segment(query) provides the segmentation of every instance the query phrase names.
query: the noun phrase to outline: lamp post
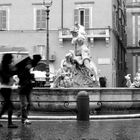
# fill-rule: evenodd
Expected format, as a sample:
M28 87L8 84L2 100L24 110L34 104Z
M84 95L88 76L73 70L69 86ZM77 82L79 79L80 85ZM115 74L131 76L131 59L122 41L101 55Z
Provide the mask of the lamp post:
M49 88L50 86L50 79L49 75L50 71L49 66L49 15L50 9L49 9L52 4L52 0L43 0L43 5L45 6L46 10L45 9L46 13L46 82L45 86Z

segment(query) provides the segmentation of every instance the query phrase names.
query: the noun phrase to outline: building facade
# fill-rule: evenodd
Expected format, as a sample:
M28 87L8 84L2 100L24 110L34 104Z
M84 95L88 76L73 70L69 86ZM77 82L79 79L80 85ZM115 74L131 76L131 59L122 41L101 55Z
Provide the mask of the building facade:
M127 0L126 6L127 16L127 29L126 27L127 35L127 65L128 63L127 68L127 73L130 73L132 75L132 79L133 78L140 68L140 0Z
M126 39L125 24L126 26L125 0L54 0L52 6L50 7L49 32L49 38L50 62L51 72L54 73L60 66L61 61L69 50L73 50L74 48L71 43L72 37L69 30L73 27L75 22L77 22L85 27L88 37L88 43L90 50L92 59L95 63L99 71L100 75L107 78L107 86L110 87L123 86L124 82L124 78L126 66ZM43 59L46 59L46 15L45 8L42 4L44 0L19 0L21 1L13 0L0 0L0 46L5 47L25 48L29 53L31 55L37 53L41 54Z

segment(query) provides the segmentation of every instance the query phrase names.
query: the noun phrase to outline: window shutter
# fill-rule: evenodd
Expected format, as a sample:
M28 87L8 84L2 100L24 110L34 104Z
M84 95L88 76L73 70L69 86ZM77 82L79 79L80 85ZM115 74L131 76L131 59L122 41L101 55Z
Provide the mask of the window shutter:
M2 28L5 29L6 29L6 10L3 10L2 13Z
M2 30L2 11L0 9L0 30Z
M45 10L37 10L36 13L36 28L39 29L45 29L46 27L46 15Z
M44 30L46 27L46 11L44 10L42 10L42 21L41 25L42 24L41 26Z
M0 30L6 30L6 10L0 10Z
M87 9L89 8L85 9L85 28L89 28L89 9Z
M75 22L79 23L79 10L78 9L74 9L74 24Z
M40 12L42 11L38 10L36 12L36 28L39 29L40 27L40 14L41 16Z

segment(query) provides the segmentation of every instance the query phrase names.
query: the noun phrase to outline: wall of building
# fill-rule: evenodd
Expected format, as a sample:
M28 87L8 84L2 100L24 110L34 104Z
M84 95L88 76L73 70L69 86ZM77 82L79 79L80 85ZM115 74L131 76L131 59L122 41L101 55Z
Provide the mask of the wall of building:
M96 1L88 0L75 0L67 1L63 0L63 9L64 15L63 13L64 19L63 24L64 28L71 28L73 26L74 22L74 8L76 7L75 3L80 2L93 2L93 4L91 4L93 9L92 12L93 23L91 27L96 28L101 28L110 26L112 22L111 19L111 11L110 13L111 5L111 0L106 1L102 0L94 0ZM58 5L62 6L61 5L61 0L60 0L53 2L54 8L56 4L57 5L57 9L58 9ZM52 10L51 12L55 13L52 6ZM60 12L56 11L61 14L61 9L59 9L59 11ZM53 18L51 19L52 21L53 23ZM58 28L60 27L62 26L58 26ZM58 20L57 18L58 22L60 19ZM106 16L107 15L109 16Z
M29 54L33 54L33 47L36 45L46 45L46 31L35 31L35 17L34 10L38 8L42 8L41 1L39 0L27 0L29 1L21 0L20 1L14 0L0 0L0 7L3 4L12 4L9 7L9 31L0 31L0 45L21 47L25 47L29 52ZM53 63L55 71L59 68L61 61L69 50L74 49L75 48L71 45L71 41L70 39L63 41L63 43L59 41L59 34L58 29L62 28L62 12L61 5L62 0L54 0L52 5L50 8L50 16L49 25L50 33L49 40L50 54L56 54L56 59ZM115 66L113 62L114 57L114 52L112 51L116 45L117 41L115 41L115 35L114 37L110 31L110 35L111 35L109 44L106 44L106 40L99 38L94 40L94 44L89 42L91 53L92 59L96 64L100 71L101 75L107 77L108 82L107 86L116 86L114 81L115 77L110 74L115 71ZM95 1L86 0L88 2L92 2L92 23L90 28L105 28L109 26L112 27L112 7L113 5L112 0L93 0ZM67 0L63 0L63 28L72 28L74 21L74 9L76 5L75 3L80 2L85 2L85 0ZM114 43L111 41L114 40Z
M139 31L140 28L139 27L140 21L139 23L140 12L140 8L139 1L137 0L130 0L126 2L127 10L127 29L126 27L127 35L127 66L128 70L127 68L127 73L130 73L133 80L133 77L135 77L136 71L137 73L140 67L140 62L139 57L140 57L139 40L140 40Z
M92 58L93 60L96 64L99 71L99 76L104 77L108 78L107 79L107 86L113 85L112 84L112 75L109 74L112 73L112 48L111 43L107 45L106 44L105 40L97 39L94 44L96 45L92 47L91 48L91 53L93 57Z

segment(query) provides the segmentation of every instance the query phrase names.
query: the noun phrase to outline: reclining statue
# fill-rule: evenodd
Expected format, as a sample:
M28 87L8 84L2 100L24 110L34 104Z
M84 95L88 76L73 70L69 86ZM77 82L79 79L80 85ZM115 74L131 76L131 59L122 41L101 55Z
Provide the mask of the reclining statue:
M68 80L68 77L62 72L60 75L60 71L63 71L64 67L63 63L65 65L69 71L70 75L69 80L71 86L69 87L98 87L99 85L99 79L98 77L96 65L92 61L91 62L90 51L88 47L87 35L84 29L84 27L78 24L75 24L75 26L73 30L71 32L73 38L72 39L72 44L74 45L75 49L76 50L70 50L66 55L64 59L61 63L61 70L57 70L59 71L59 74L56 75L56 78L54 82L54 87L58 87L59 83L60 85L61 77L64 81L65 77L66 76Z

